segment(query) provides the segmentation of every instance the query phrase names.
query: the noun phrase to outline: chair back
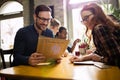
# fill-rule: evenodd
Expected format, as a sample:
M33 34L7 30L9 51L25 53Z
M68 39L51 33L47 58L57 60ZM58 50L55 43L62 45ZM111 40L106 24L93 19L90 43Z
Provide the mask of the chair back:
M2 60L2 64L3 68L7 68L6 67L4 56L3 51L4 50L0 49L0 55Z
M2 62L3 68L6 68L5 55L7 54L11 55L9 57L9 63L11 67L12 61L13 49L8 50L4 50L0 49L0 51Z

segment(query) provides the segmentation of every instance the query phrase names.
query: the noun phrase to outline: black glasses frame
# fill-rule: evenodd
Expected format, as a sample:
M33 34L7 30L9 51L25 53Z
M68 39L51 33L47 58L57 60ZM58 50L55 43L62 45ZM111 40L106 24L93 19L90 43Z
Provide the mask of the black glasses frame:
M44 21L50 22L51 18L47 18L49 19L41 17L38 16L36 17L44 22L46 22Z
M90 14L86 16L82 19L81 23L82 22L87 21L90 16L94 14Z

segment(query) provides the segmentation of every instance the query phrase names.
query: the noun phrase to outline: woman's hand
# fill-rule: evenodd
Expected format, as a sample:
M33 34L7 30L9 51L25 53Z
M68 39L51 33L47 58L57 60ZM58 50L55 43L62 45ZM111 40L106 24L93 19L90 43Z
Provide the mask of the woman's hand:
M93 54L92 56L92 60L98 62L102 61L101 60L101 56L97 55L98 54Z
M77 56L72 56L69 60L71 61L69 62L73 62L72 63L76 61L82 61L82 58L80 58Z
M85 55L81 57L74 56L70 58L70 61L72 62L79 61L77 62L84 61L92 60L95 61L101 61L101 56L98 55L93 53L89 53L91 54Z

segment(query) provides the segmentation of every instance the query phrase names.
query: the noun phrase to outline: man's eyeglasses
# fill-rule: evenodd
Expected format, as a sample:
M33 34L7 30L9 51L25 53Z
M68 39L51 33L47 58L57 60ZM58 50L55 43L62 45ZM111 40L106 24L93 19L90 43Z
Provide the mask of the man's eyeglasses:
M87 21L90 16L94 14L90 14L86 16L82 19L81 23L82 22Z
M40 20L44 21L42 22L48 21L46 22L50 22L51 18L47 18L49 19L37 16L39 19Z

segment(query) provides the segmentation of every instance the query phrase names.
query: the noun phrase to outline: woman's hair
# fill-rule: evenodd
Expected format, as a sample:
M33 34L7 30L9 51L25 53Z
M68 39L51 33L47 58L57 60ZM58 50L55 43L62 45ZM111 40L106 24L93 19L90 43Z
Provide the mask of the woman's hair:
M107 16L111 18L109 19L113 19L111 20L118 22L120 21L112 14L110 14Z
M104 12L100 6L98 4L94 3L90 3L90 4L85 5L81 11L82 14L82 12L87 10L92 12L94 16L92 19L90 24L94 26L98 25L99 24L106 25L110 27L116 27L120 28L120 25L115 23L113 22L115 21L113 21L109 18L108 17ZM88 29L86 26L86 34L89 38L90 36L87 35Z
M63 30L66 30L66 28L64 27L60 27L59 30L60 34Z
M55 18L52 18L50 24L50 26L54 27L59 26L61 25L60 21Z

